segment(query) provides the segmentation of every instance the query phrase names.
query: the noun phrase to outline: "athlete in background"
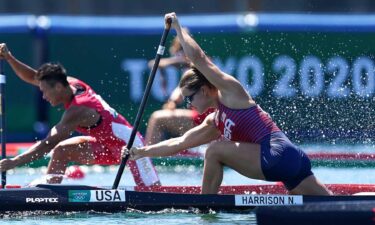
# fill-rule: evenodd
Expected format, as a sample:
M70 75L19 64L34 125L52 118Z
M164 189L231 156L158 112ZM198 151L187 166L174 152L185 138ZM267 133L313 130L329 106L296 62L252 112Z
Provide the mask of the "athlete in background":
M11 159L4 159L0 161L0 171L5 171L24 164L38 159L45 156L52 151L52 155L47 169L48 183L60 183L63 175L69 162L84 164L92 164L111 165L120 163L121 147L125 145L131 134L132 127L123 116L119 114L113 109L97 94L85 83L75 78L67 76L66 71L61 64L48 63L44 64L37 70L32 68L16 59L7 48L6 44L2 43L0 46L0 58L6 60L19 78L26 82L39 87L43 94L43 98L53 106L64 105L65 111L61 119L50 131L45 139L37 142L24 153L17 156ZM137 186L148 186L160 184L158 176L149 157L142 160L131 161L129 165ZM138 134L134 144L136 146L143 146L143 138ZM72 131L77 131L83 135L71 137Z
M202 193L207 194L217 193L223 178L223 167L227 166L250 178L271 181L281 181L291 194L318 195L329 195L330 191L321 183L317 179L311 171L311 164L306 154L292 143L271 119L269 115L257 105L238 80L220 70L210 59L190 35L181 28L175 13L165 14L165 21L172 20L172 26L175 30L185 53L196 67L185 72L180 81L179 86L186 101L191 104L201 113L213 106L217 111L209 115L202 124L186 132L183 136L171 139L152 145L139 148L123 149L123 157L127 152L134 160L145 156L152 157L173 155L182 150L201 145L205 143L209 143L205 156L202 186Z
M166 135L168 137L175 137L180 136L190 129L200 124L204 121L205 117L214 111L212 108L201 114L196 110L190 106L186 108L179 108L177 107L183 103L183 97L180 88L176 87L166 102L160 110L153 112L149 118L145 138L147 146L165 140ZM178 38L175 37L169 50L171 57L165 58L161 58L158 67L162 80L162 90L164 94L167 92L166 88L167 77L166 79L165 69L172 66L183 72L190 68L191 61L186 57ZM154 60L151 60L148 65L151 69L154 64ZM182 28L185 32L189 33L187 28Z

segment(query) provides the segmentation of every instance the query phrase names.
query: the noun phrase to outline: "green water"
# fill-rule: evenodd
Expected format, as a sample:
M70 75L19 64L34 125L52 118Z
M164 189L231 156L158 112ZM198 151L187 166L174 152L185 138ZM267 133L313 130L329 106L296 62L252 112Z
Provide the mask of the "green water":
M33 214L27 213L2 217L1 224L39 225L60 224L73 224L78 223L82 225L95 224L104 224L108 225L113 224L123 224L132 225L149 224L147 225L156 224L166 224L170 225L179 224L250 224L256 224L255 214L243 214L221 213L212 212L208 214L201 214L196 212L179 210L169 210L171 209L158 212L136 212L133 210L129 210L125 213L104 213L90 212L80 213L76 212L66 213L56 213L50 212L45 214L31 213Z

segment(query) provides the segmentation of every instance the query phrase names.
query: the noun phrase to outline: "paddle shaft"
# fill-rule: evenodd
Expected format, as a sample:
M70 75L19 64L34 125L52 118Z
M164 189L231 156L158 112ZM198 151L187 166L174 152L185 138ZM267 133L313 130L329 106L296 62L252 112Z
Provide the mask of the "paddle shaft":
M168 22L165 27L163 33L157 52L155 59L155 62L151 71L149 77L143 97L138 111L136 117L133 127L132 133L131 133L129 141L127 143L127 149L130 149L132 146L137 133L138 128L144 111L145 106L147 102L151 89L152 85L159 63L161 57L164 53L166 39L168 35L171 25L171 21L168 21ZM128 160L130 155L128 154L123 158L122 158L120 166L113 185L111 189L117 189L122 175L126 164Z
M5 85L6 79L4 74L3 73L3 64L4 64L3 60L0 60L0 134L2 154L2 159L6 159L6 138L5 119ZM5 171L1 173L1 182L2 188L5 188L6 182L6 171Z

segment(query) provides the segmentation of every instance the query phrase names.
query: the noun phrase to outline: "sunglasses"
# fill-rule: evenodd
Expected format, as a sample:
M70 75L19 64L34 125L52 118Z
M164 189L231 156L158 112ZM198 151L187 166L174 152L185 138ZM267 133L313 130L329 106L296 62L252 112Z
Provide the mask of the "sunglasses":
M195 95L197 94L200 89L197 90L192 94L189 96L185 96L184 99L185 103L189 106L191 106L193 100Z

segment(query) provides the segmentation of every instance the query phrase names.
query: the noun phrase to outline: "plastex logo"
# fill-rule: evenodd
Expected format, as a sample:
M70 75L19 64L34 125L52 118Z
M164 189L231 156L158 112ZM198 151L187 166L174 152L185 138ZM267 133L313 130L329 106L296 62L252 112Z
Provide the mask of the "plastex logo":
M26 203L58 203L58 201L59 203L58 198L26 198Z
M69 202L90 202L91 196L90 190L70 190L69 193Z

